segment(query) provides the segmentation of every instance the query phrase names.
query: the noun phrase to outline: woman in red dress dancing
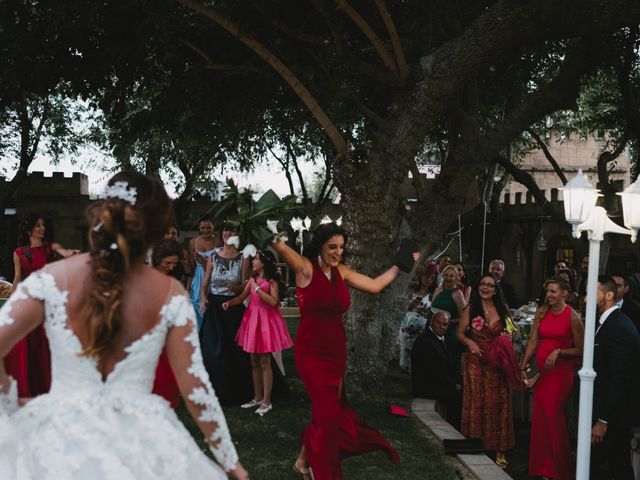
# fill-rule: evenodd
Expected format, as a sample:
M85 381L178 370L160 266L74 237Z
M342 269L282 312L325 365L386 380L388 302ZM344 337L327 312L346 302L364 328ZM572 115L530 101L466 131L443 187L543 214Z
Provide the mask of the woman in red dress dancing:
M17 381L19 397L33 397L48 392L50 387L50 373L49 346L42 324L18 342L5 358L6 372ZM16 248L13 254L14 268L14 277L12 291L16 289L18 284L30 275L55 259L55 253L63 258L79 253L79 250L65 249L58 243L50 243L45 241L46 226L42 215L36 214L30 214L20 223L20 247Z
M314 232L308 256L303 257L277 238L273 246L295 274L301 319L294 343L294 359L296 368L311 400L311 421L302 434L302 448L293 468L307 479L324 480L342 479L340 459L375 450L383 450L394 464L399 462L398 454L381 434L361 421L344 396L343 379L346 367L346 338L342 318L350 304L349 287L372 293L379 293L399 275L399 268L395 265L374 279L353 271L341 263L346 237L344 230L334 223L319 225Z
M546 294L546 304L541 306L536 314L530 338L520 365L522 370L534 355L541 374L533 389L533 406L531 426L529 468L529 475L562 480L573 480L575 476L569 436L564 413L566 403L573 388L575 360L582 355L584 327L580 318L576 311L566 304L565 300L569 291L569 285L564 278L557 276L546 281L544 287Z

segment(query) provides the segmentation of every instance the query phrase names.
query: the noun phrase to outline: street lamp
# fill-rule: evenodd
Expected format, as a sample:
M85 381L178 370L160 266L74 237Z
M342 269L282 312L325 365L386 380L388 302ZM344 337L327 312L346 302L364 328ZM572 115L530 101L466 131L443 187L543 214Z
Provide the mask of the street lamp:
M632 230L631 240L634 244L637 236L637 232L640 228L640 208L638 208L638 203L640 200L640 178L639 178L622 192L616 194L621 196L624 223L626 227Z
M626 225L636 231L628 230L610 221L604 208L594 206L600 192L593 187L580 169L576 176L562 188L566 221L573 226L573 234L576 238L584 231L588 232L589 244L589 258L587 284L585 330L582 367L579 372L580 382L580 392L576 478L582 480L589 480L592 415L593 390L596 373L593 369L593 355L596 319L597 280L599 272L600 245L605 233L617 233L629 235L635 240L635 234L640 225L640 211L639 207L640 185L636 182L622 193L625 226Z

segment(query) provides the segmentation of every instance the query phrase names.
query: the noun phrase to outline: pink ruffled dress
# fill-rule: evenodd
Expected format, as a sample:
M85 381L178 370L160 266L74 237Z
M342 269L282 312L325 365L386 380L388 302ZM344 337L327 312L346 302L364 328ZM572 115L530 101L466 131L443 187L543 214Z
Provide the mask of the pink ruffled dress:
M251 278L250 283L250 303L244 313L242 321L236 337L236 342L245 352L259 354L276 352L290 348L293 344L285 322L278 306L271 306L262 300L259 294L254 291L257 284L266 292L270 292L270 280Z

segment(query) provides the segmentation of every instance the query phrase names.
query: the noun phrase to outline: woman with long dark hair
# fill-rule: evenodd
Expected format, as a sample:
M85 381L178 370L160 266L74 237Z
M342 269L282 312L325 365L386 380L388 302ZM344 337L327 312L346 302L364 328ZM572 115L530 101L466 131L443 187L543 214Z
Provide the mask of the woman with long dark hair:
M5 359L5 366L8 373L17 381L20 397L34 397L49 391L51 380L50 364L49 360L50 354L48 342L44 328L40 325L14 346ZM14 276L12 292L18 287L19 283L27 278L32 274L57 258L66 258L79 252L79 250L63 248L58 242L51 242L47 237L47 231L43 215L36 212L25 217L20 224L20 229L18 242L19 246L13 251Z
M467 347L464 357L463 386L463 400L461 422L461 433L468 438L481 438L486 450L495 452L497 465L506 469L507 463L505 452L513 448L515 443L511 401L511 389L518 387L521 383L517 360L511 343L512 323L510 319L510 311L496 277L491 274L484 274L472 291L469 305L464 309L457 332L458 340ZM502 361L491 361L500 357Z
M162 238L172 215L171 201L157 179L134 172L116 174L108 183L103 199L89 209L89 252L48 266L27 278L0 311L0 359L21 338L43 322L50 342L52 357L52 384L50 393L38 397L20 408L15 385L0 360L0 478L51 480L62 478L165 480L181 479L222 480L229 475L242 479L248 478L238 459L222 411L205 372L200 353L194 311L183 287L174 279L144 264L147 249ZM203 433L221 468L200 450L189 433L165 401L150 393L158 357L165 345L187 407Z
M345 230L334 223L321 224L314 230L311 242L303 257L276 237L274 248L295 274L301 319L294 342L294 359L296 368L311 400L311 419L302 436L302 448L293 469L306 478L311 478L310 466L315 480L331 480L343 478L339 459L375 450L383 450L394 464L400 461L397 452L381 434L361 421L354 410L347 402L344 394L343 379L346 367L346 339L342 317L349 307L350 299L348 287L371 293L378 293L395 279L401 270L395 265L374 279L354 271L342 263L346 240Z

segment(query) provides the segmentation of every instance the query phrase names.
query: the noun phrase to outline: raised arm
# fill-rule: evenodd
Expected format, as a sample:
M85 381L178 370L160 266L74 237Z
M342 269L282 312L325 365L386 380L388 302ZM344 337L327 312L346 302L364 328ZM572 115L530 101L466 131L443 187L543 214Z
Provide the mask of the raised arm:
M276 237L276 241L271 245L279 255L281 260L288 264L290 268L294 273L296 278L296 285L302 288L307 286L311 280L313 272L313 267L310 260L296 252L278 237Z
M195 319L195 313L187 297L182 294L174 297L163 309L163 315L170 324L166 344L166 351L178 384L188 410L196 422L217 461L227 473L236 478L243 479L249 478L238 460L238 456L230 435L226 420L207 373L203 364Z
M70 249L64 248L61 244L57 243L53 243L52 246L52 250L56 252L56 253L64 258L67 258L73 255L80 253L80 250L74 249Z
M353 288L370 293L378 293L391 283L400 273L399 267L394 265L380 275L374 278L368 277L369 276L353 271L343 264L339 264L338 268L342 277L346 284Z

